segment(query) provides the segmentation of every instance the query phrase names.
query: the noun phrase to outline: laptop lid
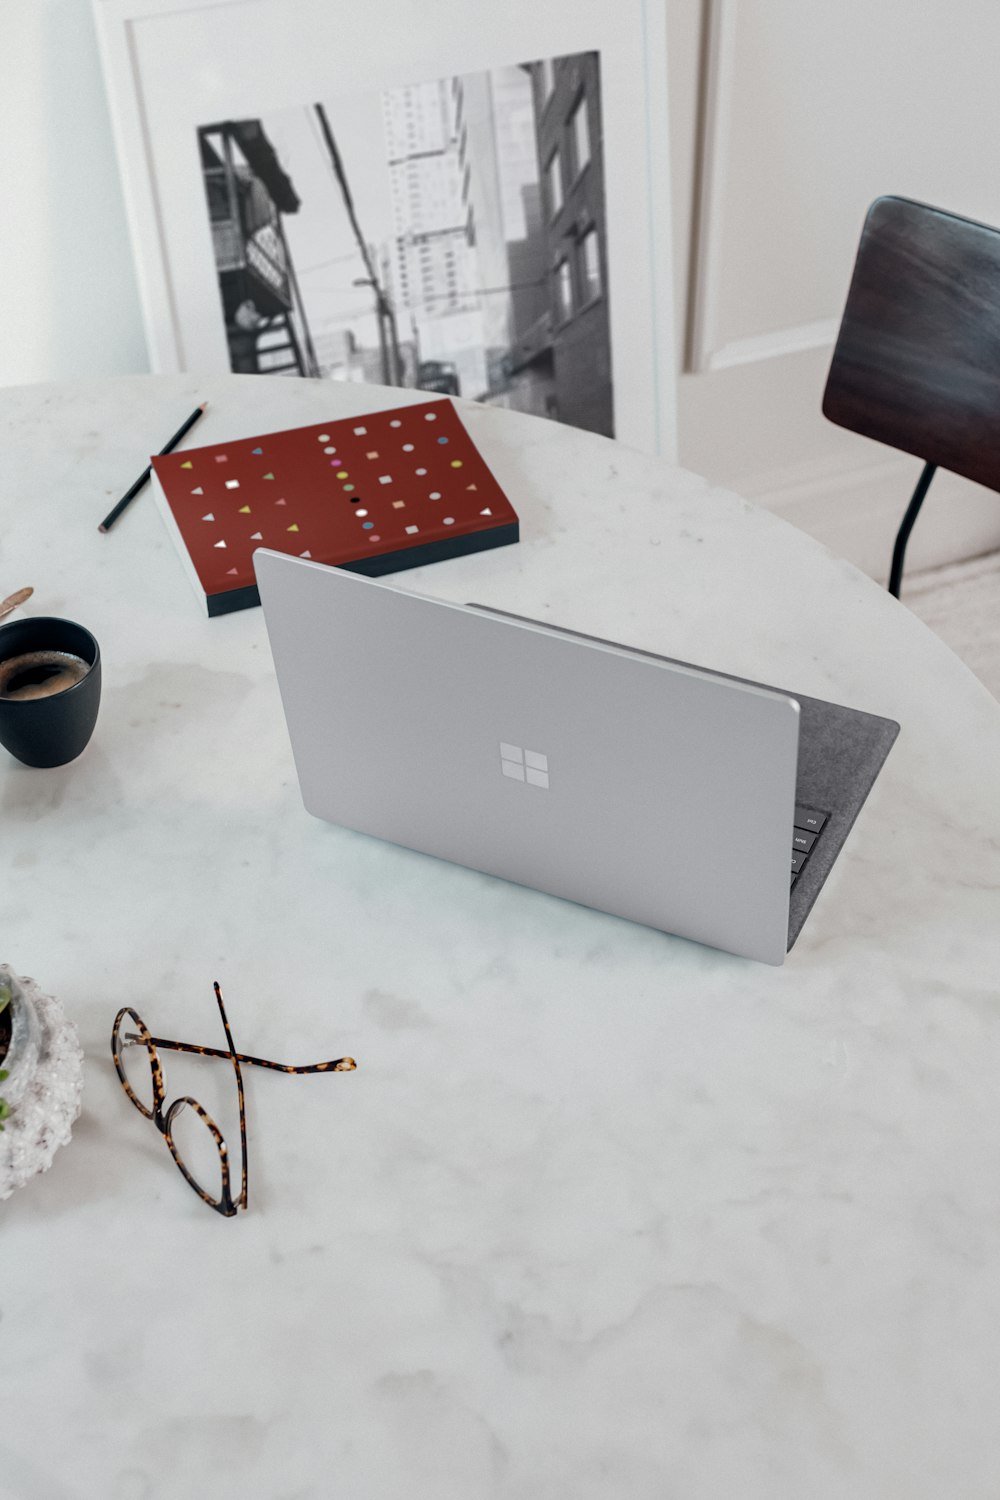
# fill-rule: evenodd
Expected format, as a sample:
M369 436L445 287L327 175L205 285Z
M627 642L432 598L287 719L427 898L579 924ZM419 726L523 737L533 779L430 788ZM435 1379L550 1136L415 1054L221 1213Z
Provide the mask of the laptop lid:
M788 947L790 951L901 729L898 723L882 716L729 674L711 672L714 677L774 691L795 699L799 707L798 759L796 777L796 804L801 804L809 826L820 826L823 838L811 841L804 869L800 866L793 879L789 909ZM621 645L560 627L560 633L605 645ZM625 647L627 651L678 665L688 665L657 654ZM524 621L525 617L474 604L469 607ZM802 828L797 826L795 850L801 860Z
M381 581L262 549L255 553L257 579L305 808L318 817L675 934L769 963L782 964L788 942L789 878L799 727L799 704L787 694L517 619L402 591Z

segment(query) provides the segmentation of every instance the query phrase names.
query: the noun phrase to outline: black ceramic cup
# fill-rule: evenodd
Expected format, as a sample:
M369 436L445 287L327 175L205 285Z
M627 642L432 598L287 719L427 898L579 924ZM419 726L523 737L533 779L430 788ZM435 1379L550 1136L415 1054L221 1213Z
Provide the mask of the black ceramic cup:
M0 626L0 663L21 655L38 651L65 651L86 662L89 670L72 686L49 696L30 699L0 698L0 742L15 758L32 767L55 767L75 759L88 743L96 723L101 691L101 664L98 643L88 631L74 622L52 617L30 617Z

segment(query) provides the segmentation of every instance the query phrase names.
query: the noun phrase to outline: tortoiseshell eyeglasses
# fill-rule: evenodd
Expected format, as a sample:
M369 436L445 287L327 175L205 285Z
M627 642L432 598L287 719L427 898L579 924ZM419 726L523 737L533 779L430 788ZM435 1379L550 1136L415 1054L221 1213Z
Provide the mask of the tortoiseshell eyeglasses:
M229 1050L216 1049L153 1036L137 1012L127 1005L118 1011L112 1031L111 1048L116 1071L130 1101L145 1117L150 1118L164 1137L179 1170L200 1198L219 1213L229 1217L247 1207L247 1147L244 1094L240 1063L296 1074L349 1071L357 1067L353 1058L347 1057L296 1067L236 1052L220 989L216 981L214 988ZM238 1093L242 1165L240 1194L234 1199L231 1189L227 1146L217 1124L199 1102L186 1094L167 1105L161 1065L157 1053L158 1048L232 1061ZM129 1017L136 1030L122 1032L124 1018Z

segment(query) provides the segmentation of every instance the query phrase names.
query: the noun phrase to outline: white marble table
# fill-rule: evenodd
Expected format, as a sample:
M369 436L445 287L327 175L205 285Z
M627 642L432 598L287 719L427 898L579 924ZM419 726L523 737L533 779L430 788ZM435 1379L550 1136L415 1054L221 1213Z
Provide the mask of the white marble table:
M63 999L88 1053L83 1115L70 1148L0 1210L0 1494L22 1500L571 1500L995 1500L1000 1484L996 1383L1000 1297L1000 707L905 608L798 532L696 477L589 435L500 411L466 408L467 423L522 515L522 545L398 576L403 587L492 604L896 717L901 739L784 969L745 962L318 823L302 812L259 610L205 620L147 494L106 537L96 524L137 468L199 398L212 402L196 439L210 442L392 405L378 389L281 380L171 377L0 392L0 594L33 583L31 608L81 619L102 642L106 687L95 739L78 763L52 772L0 762L1 957ZM156 1131L127 1104L109 1060L111 1018L128 1001L162 1034L217 1044L213 978L220 978L240 1048L296 1063L353 1052L356 1074L300 1078L249 1071L250 1211L229 1222L208 1211L183 1183ZM237 1141L228 1070L194 1060L167 1068L171 1093L195 1087Z

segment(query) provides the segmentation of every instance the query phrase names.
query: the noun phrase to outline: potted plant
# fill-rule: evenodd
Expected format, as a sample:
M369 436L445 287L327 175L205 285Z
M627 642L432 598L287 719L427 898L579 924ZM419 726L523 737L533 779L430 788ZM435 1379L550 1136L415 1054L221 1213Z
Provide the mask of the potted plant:
M56 997L45 994L32 979L16 974L7 963L0 965L0 1077L4 1085L0 1111L0 1200L50 1164L57 1148L70 1140L72 1124L80 1112L83 1058L76 1031Z

